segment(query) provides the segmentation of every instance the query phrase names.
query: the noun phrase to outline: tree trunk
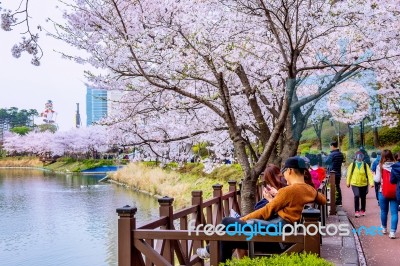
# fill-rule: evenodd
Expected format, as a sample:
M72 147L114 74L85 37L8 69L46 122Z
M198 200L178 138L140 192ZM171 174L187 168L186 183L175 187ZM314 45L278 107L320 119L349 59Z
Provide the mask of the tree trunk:
M293 138L290 138L286 140L281 156L280 156L282 160L286 160L287 158L292 157L297 155L297 151L300 141Z
M277 149L274 149L272 152L270 157L268 161L268 164L273 164L278 166L278 168L281 163L281 159L280 154L279 155Z
M242 215L244 215L254 211L254 207L256 203L256 190L258 179L259 178L254 176L250 176L245 178L242 182L241 195L241 207Z
M379 147L379 139L378 130L375 126L373 129L373 137L374 147L377 148Z
M302 115L300 111L298 111L293 114L294 118L295 116L296 123L292 124L292 119L287 119L285 127L286 129L285 140L282 152L280 156L282 160L286 160L287 158L292 157L297 155L297 151L300 141L301 135L305 127L307 119L306 117Z
M313 126L318 140L318 149L322 151L322 141L321 137L322 129L325 118L324 117L322 118L321 119L318 124L314 124Z

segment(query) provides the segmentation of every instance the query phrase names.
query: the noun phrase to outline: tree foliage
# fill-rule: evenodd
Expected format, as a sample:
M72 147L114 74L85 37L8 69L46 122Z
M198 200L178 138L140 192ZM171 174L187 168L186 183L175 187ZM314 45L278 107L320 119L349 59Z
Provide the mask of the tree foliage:
M27 109L22 109L20 110L16 107L12 107L10 108L1 108L0 111L0 125L4 128L25 127L23 126L29 127L33 127L33 118L38 115L38 114L37 110L33 109L25 110Z
M15 127L10 130L10 132L20 135L25 135L32 130L31 128L24 126L20 126L22 127Z

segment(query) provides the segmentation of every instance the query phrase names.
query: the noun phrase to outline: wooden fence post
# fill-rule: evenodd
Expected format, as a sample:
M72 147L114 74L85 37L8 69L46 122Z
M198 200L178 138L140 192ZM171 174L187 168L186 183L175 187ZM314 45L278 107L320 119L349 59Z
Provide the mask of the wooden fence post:
M118 222L118 266L128 266L135 265L134 260L133 234L132 233L133 229L136 229L136 220L134 216L137 211L137 207L131 207L128 205L124 206L124 207L116 209L119 217Z
M204 224L205 223L204 219L203 210L203 195L202 197L203 192L200 190L195 190L197 191L192 191L192 204L193 206L197 206L197 210L195 215L194 213L192 219L195 219L196 222L195 225L196 226L200 224ZM192 250L189 250L189 252L193 252L195 255L196 250L199 248L203 247L203 241L199 240L193 240L193 246ZM189 253L189 258L191 257Z
M166 216L168 219L167 225L162 227L162 229L174 230L173 221L173 208L172 204L174 200L174 199L167 196L157 199L160 205L159 209L160 213L160 217ZM170 240L165 239L164 244L161 251L161 255L170 263L174 266L174 245L172 241Z
M229 180L228 182L229 186L229 192L236 191L236 189L237 181L233 180Z
M212 186L213 190L213 197L219 197L219 200L217 206L215 210L215 216L213 220L214 224L218 224L221 223L223 215L224 209L223 210L222 193L222 189L223 185L220 184L216 184Z
M203 206L203 199L202 194L204 193L200 190L195 190L197 191L192 191L192 205L198 207L196 217L192 217L195 219L196 219L196 225L200 224L204 224L204 217L202 212Z
M222 220L224 210L223 206L222 195L222 189L223 185L219 184L212 185L213 189L213 198L218 197L219 199L216 207L213 212L214 216L212 220L214 225L220 224ZM210 261L210 265L214 265L217 266L219 261L219 246L218 241L210 241L210 248L211 254Z
M335 215L336 213L336 193L335 176L335 171L330 171L330 176L329 180L330 186L330 209L329 214L331 215Z
M319 228L320 214L321 216L320 210L314 208L310 208L308 209L304 209L302 213L302 214L304 221L304 225L306 229L304 238L304 251L307 253L314 253L318 255L319 257L320 253L320 245L321 241L320 239Z

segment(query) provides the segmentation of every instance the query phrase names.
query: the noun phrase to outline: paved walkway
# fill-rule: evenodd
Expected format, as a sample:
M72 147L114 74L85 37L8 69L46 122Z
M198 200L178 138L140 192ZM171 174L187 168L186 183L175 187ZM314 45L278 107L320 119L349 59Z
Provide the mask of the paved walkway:
M352 234L348 236L341 236L337 235L333 236L323 236L321 248L321 257L333 263L337 266L350 265L356 266L357 265L366 265L362 250L361 249L359 244L357 244L357 239ZM337 215L328 216L327 225L332 224L338 225L342 224L346 224L349 228L353 228L347 216L346 212L343 211L341 207L338 207Z
M396 266L400 265L400 231L396 235L397 239L389 239L387 234L382 236L378 235L374 236L362 234L359 237L366 261L368 266ZM367 196L366 211L366 216L358 218L354 218L354 197L351 188L346 187L344 178L341 183L343 198L343 209L348 215L350 221L356 229L362 226L370 227L371 226L380 226L380 209L377 203L374 190L370 189ZM389 213L388 226L390 228L390 215Z

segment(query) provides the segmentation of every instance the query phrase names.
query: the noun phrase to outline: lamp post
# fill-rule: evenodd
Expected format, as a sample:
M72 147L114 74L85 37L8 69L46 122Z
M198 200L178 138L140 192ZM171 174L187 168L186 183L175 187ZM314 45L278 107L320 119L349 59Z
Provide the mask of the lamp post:
M378 128L377 123L378 125L379 117L378 117L380 110L380 106L378 102L375 102L373 106L373 114L375 121L374 120L373 131L373 137L374 145L376 148L379 147L379 143Z
M365 131L364 126L364 120L368 117L365 117L361 120L360 125L360 147L364 147L365 145L365 140L364 135Z
M363 147L363 133L364 135L363 128L363 118L360 123L360 147Z

